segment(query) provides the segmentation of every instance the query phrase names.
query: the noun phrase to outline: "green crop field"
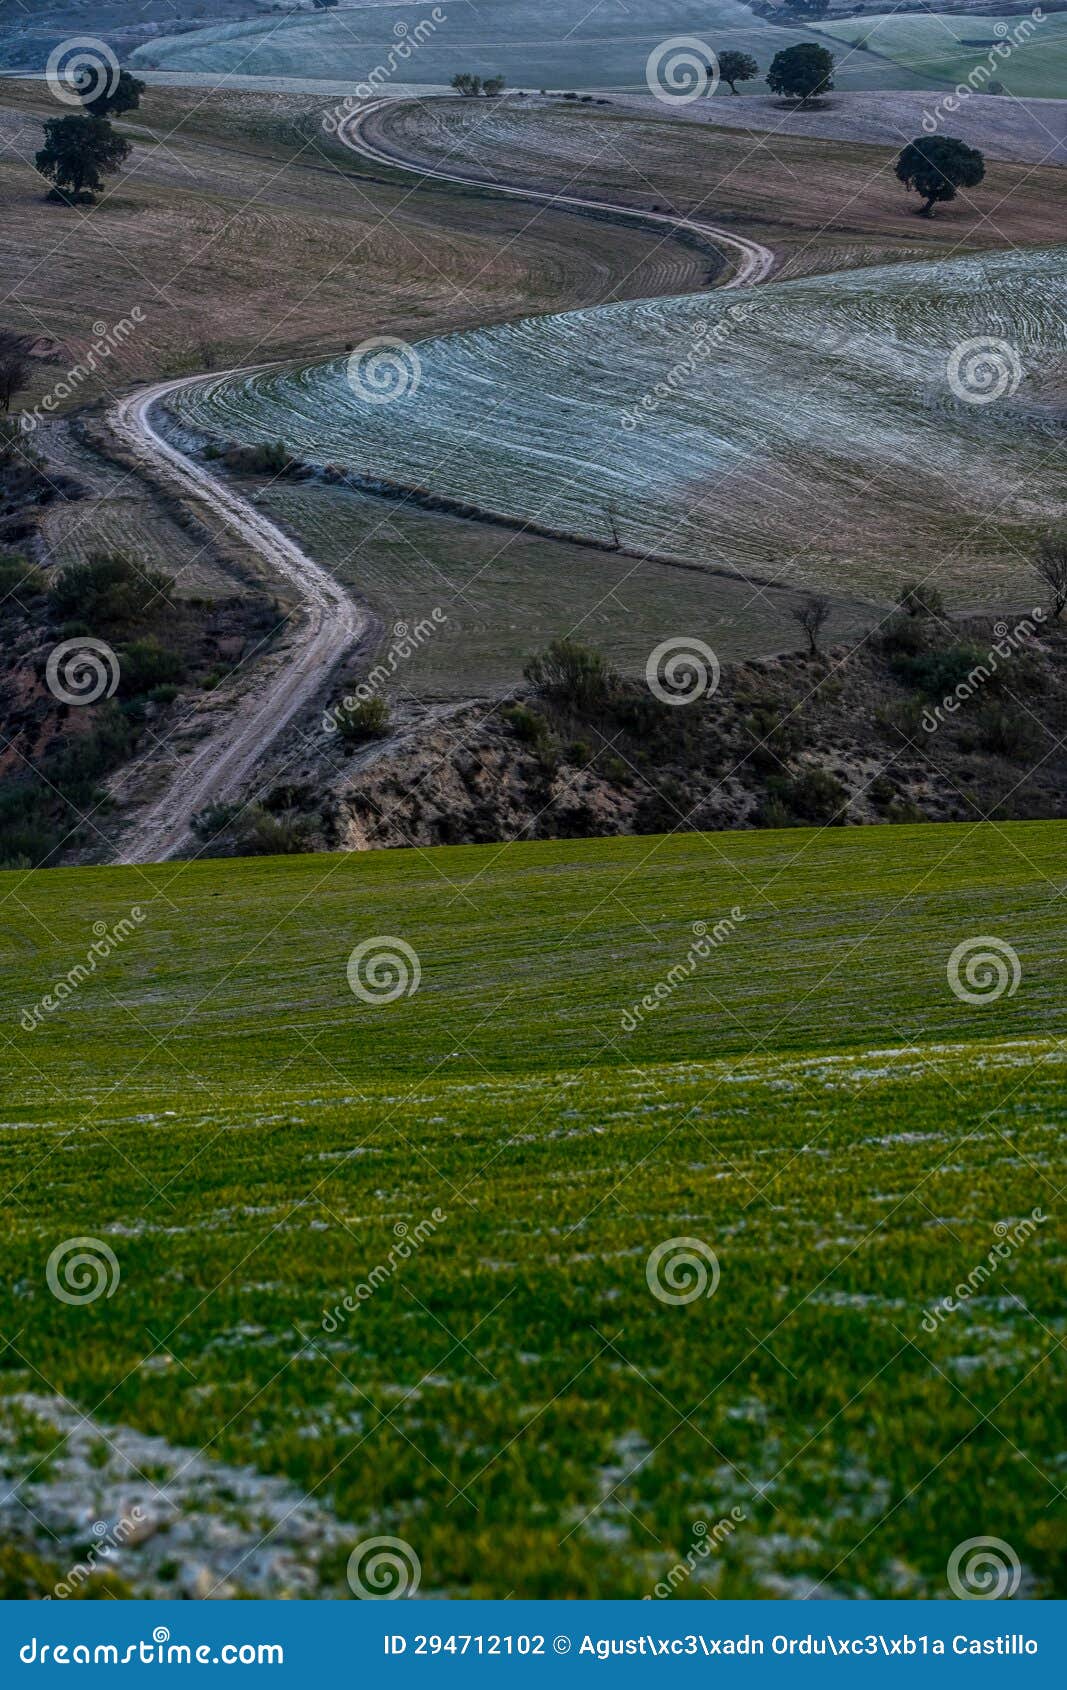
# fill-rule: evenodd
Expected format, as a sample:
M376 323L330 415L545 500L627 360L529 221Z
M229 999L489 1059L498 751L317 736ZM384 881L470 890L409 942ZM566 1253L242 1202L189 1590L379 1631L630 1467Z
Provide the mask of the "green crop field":
M93 1541L92 1524L139 1510L140 1528L111 1555L107 1579L124 1592L350 1595L349 1554L389 1535L423 1595L948 1596L952 1552L972 1537L997 1538L1021 1595L1067 1593L1059 1424L1062 1399L1063 965L1064 823L1032 823L643 838L0 875L4 1087L0 1440L7 1593L46 1594Z
M960 14L886 14L819 22L818 31L848 49L866 42L866 52L852 53L848 62L853 65L858 56L875 55L898 66L908 86L934 89L950 84L964 84L976 67L986 67L987 74L971 86L981 96L989 79L999 81L1015 97L1060 98L1067 81L1067 17L1062 13L1047 14L1036 20L1031 12L999 17Z

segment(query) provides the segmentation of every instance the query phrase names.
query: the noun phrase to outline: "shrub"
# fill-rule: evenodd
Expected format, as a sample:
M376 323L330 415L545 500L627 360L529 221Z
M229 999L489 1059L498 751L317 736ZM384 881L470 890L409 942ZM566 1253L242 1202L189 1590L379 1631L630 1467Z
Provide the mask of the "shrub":
M181 681L185 674L185 664L181 656L152 638L125 645L119 652L120 668L120 696L128 698L140 696L162 688L167 684Z
M927 644L927 634L922 619L906 613L898 613L889 618L882 629L878 642L885 653L892 655L896 653L913 656L924 650Z
M977 724L978 742L984 751L1010 759L1029 760L1040 754L1042 737L1036 724L1018 710L989 704L980 711Z
M842 783L827 771L810 767L794 777L775 776L768 780L768 798L760 810L765 812L776 801L787 809L792 819L815 823L841 825L848 802L848 792ZM759 825L782 825L777 822L771 823L762 820Z
M753 825L760 828L779 829L798 825L797 818L785 803L779 798L772 796L765 796L756 808L751 817Z
M19 610L27 599L39 596L45 589L46 583L42 572L18 554L0 558L0 614Z
M504 707L501 715L521 742L528 745L540 745L549 738L549 727L545 718L539 713L521 704Z
M228 468L239 473L280 475L298 467L285 443L281 440L246 446L231 444L220 453Z
M602 706L615 683L616 678L599 652L573 641L562 639L553 641L545 651L526 665L524 672L526 677L539 692L579 711L588 711Z
M984 652L971 645L956 645L939 650L911 655L899 652L892 662L893 672L901 679L932 697L946 697L963 683L984 684L996 681Z
M944 618L946 613L942 596L936 587L926 582L911 581L904 584L897 598L897 602L909 617L917 617Z
M793 721L784 721L777 707L760 707L745 719L743 726L752 743L750 748L746 748L745 761L755 770L765 774L780 771L800 747L801 737L798 724Z
M85 563L68 566L53 583L49 596L51 610L57 621L81 623L96 633L141 622L151 613L160 613L166 608L167 596L174 588L173 579L157 571L137 565L121 554L93 554Z
M388 703L380 697L375 696L348 707L342 706L337 709L335 718L339 732L347 745L354 745L385 736L389 732L390 714Z

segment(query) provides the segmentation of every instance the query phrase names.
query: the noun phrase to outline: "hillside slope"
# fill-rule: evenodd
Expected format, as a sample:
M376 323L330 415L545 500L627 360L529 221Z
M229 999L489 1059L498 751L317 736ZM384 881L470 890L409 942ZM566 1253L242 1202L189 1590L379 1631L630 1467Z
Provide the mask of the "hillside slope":
M5 1098L0 1326L8 1338L1 1400L8 1541L66 1565L93 1518L141 1507L150 1525L109 1564L131 1590L345 1596L348 1553L380 1534L402 1538L424 1594L633 1595L653 1593L681 1563L680 1595L948 1595L951 1552L972 1537L1001 1538L1020 1594L1064 1594L1056 1426L1065 1355L1056 1287L1058 1188L1063 1179L1062 823L615 840L1 876ZM98 1265L78 1282L63 1274L75 1240Z

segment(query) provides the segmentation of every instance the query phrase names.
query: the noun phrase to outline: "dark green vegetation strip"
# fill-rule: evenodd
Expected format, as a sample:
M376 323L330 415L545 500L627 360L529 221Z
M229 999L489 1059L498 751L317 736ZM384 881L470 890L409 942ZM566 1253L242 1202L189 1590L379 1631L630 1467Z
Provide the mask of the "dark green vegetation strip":
M0 1310L6 1392L66 1395L82 1410L302 1485L359 1540L380 1531L405 1537L422 1559L424 1592L642 1595L734 1508L734 1527L677 1589L678 1595L869 1594L947 1594L946 1561L961 1539L996 1535L1011 1545L1031 1593L1063 1593L1065 1538L1055 1510L1063 1325L1055 1271L1062 1151L1063 824L1042 823L625 840L3 876L3 1265ZM377 934L400 937L417 952L423 977L415 995L375 1008L352 995L344 971L354 945ZM47 1291L44 1264L57 1242L85 1234L107 1241L122 1269L113 1297L68 1307ZM649 1252L676 1237L701 1239L720 1262L716 1292L676 1307L656 1299L645 1280ZM1019 981L973 1005L954 996L945 973L954 947L984 935L1013 948ZM19 1021L86 953L96 921L112 929L137 904L145 917L32 1033ZM697 922L734 924L629 1034L624 1012L688 959ZM950 1316L930 1316L1005 1235L1040 1214ZM341 1550L322 1561L322 1589L347 1594Z

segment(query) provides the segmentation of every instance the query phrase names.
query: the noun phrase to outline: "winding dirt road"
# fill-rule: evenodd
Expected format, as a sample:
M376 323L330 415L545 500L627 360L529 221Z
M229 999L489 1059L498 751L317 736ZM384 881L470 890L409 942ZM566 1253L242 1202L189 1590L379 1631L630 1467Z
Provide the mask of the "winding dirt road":
M739 256L735 271L720 287L732 290L766 281L775 263L775 254L767 247L708 222L625 206L609 200L594 199L520 186L500 185L474 175L470 176L411 161L391 153L367 137L365 130L367 123L390 107L408 102L384 98L362 106L339 126L338 137L346 147L365 159L417 175L422 180L441 181L479 188L486 192L566 208L605 211L646 224L661 225L673 233L690 232L732 249Z
M194 754L178 766L164 791L150 806L124 840L115 860L121 863L161 861L190 842L190 817L208 804L234 798L266 748L319 690L336 663L369 631L372 619L322 567L250 502L163 438L153 425L150 412L157 403L187 385L207 378L197 376L159 383L120 402L110 413L111 428L125 447L150 460L185 491L203 501L246 543L258 552L271 575L281 576L296 589L304 614L304 623L294 634L292 655L266 688L246 694L216 732L209 733ZM252 372L236 370L219 374L238 376Z
M290 656L265 686L252 688L215 730L210 727L195 752L177 765L167 785L127 833L114 859L120 863L161 861L191 844L190 819L199 809L236 798L271 743L319 691L335 665L370 633L374 619L318 564L248 500L165 439L152 424L151 409L181 388L209 379L252 375L253 368L202 374L158 383L120 402L108 415L113 432L127 449L150 462L170 480L208 506L244 542L258 551L269 573L282 576L296 590L305 618L293 635ZM343 144L366 160L408 172L424 180L449 182L556 207L603 211L673 231L699 234L735 251L738 263L723 288L748 286L766 280L776 259L769 248L704 221L525 187L494 184L391 155L364 134L367 121L398 101L383 99L367 104L343 123L338 133Z

